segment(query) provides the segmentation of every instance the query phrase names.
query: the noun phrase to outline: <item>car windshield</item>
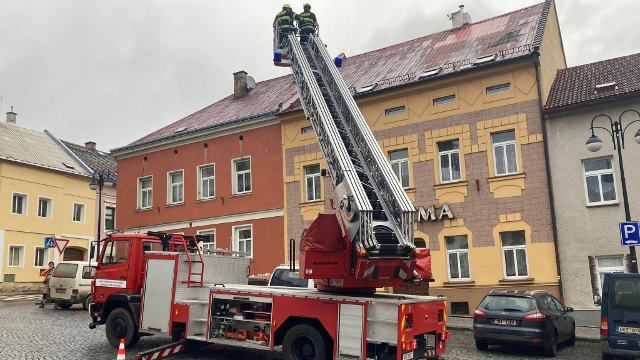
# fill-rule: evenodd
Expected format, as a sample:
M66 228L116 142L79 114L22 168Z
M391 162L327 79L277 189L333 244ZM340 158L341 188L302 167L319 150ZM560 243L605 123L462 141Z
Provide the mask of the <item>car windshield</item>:
M51 277L62 278L75 278L78 266L77 264L58 264L55 269L54 273Z
M307 281L309 280L298 278L294 278L289 276L289 269L276 269L274 272L271 280L269 286L276 286L299 287L307 287Z
M492 311L517 311L526 312L531 311L535 309L535 301L531 298L523 297L503 296L499 296L489 295L482 301L479 307L485 310Z
M640 279L632 278L618 278L620 279L615 279L613 284L614 294L613 308L616 309L640 311Z

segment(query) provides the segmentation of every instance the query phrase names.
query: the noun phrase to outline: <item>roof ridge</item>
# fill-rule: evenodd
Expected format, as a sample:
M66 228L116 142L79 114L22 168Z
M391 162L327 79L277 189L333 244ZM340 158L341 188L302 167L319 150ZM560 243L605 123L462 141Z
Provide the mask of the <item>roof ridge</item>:
M60 139L60 141L66 144L67 144L80 147L81 148L91 151L94 151L102 154L111 156L109 152L101 151L103 150L93 149L87 148L85 145L79 144L65 140Z
M601 60L589 63L578 65L573 66L562 69L560 70L566 71L579 68L584 67L596 66L604 63L618 61L627 58L635 56L640 56L640 53L635 53L633 54L625 55L612 58L608 59Z

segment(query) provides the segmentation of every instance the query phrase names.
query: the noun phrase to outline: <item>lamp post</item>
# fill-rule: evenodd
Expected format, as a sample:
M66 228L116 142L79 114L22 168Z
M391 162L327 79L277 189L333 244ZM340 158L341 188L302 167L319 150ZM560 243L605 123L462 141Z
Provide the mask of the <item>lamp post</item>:
M94 191L97 190L99 195L98 210L97 238L97 246L98 258L100 255L100 249L102 218L102 191L104 186L110 187L114 185L114 181L112 177L115 174L110 171L105 169L94 171L92 181L89 185L89 188Z
M632 124L640 121L640 112L632 109L624 111L620 115L618 121L614 121L612 118L605 114L600 114L594 117L591 122L591 129L592 133L591 137L587 140L586 145L587 149L592 152L596 152L600 150L603 144L601 139L596 136L594 130L599 129L605 130L610 135L615 150L617 150L620 170L625 214L626 222L631 220L624 169L623 159L621 150L625 147L625 133L628 127ZM633 273L638 273L638 269L635 246L630 246L630 256ZM623 127L622 122L623 116L627 113L635 113L639 118L631 122ZM595 120L601 117L604 117L610 120L610 129L600 126L594 126ZM640 128L635 134L634 139L636 143L640 144Z

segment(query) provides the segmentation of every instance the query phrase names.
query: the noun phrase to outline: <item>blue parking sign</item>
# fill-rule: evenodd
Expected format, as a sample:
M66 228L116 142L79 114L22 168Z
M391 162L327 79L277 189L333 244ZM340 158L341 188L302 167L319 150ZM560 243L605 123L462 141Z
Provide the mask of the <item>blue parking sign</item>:
M620 230L621 242L622 246L636 246L640 244L640 222L620 222Z
M55 242L54 237L45 237L44 242L44 247L47 248L55 248L56 246Z

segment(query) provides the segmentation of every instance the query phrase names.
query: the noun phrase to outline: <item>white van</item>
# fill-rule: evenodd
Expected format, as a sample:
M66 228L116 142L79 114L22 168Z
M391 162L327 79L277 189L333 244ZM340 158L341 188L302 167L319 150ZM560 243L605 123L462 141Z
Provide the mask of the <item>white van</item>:
M268 286L298 287L305 288L315 288L315 282L312 280L300 278L296 276L291 278L290 273L290 269L289 265L280 265L274 269L269 282ZM295 271L299 271L297 267L295 267Z
M57 265L49 283L50 295L50 301L55 303L63 309L68 309L74 304L82 304L85 311L91 302L91 285L95 272L95 268L89 266L89 262L75 261L63 261Z

